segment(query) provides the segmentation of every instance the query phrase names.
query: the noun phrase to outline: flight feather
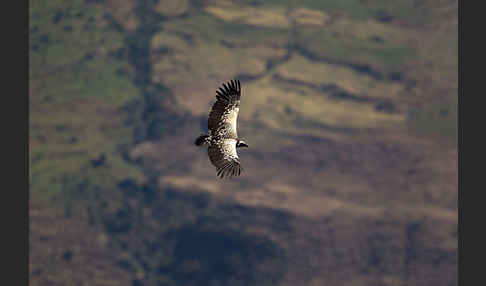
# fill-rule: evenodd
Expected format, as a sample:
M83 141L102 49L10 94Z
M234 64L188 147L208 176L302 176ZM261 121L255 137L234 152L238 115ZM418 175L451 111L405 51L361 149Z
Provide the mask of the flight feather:
M226 138L237 138L237 120L240 104L241 88L239 80L232 80L225 84L217 90L216 95L217 100L213 105L208 117L208 128L213 136L220 136Z

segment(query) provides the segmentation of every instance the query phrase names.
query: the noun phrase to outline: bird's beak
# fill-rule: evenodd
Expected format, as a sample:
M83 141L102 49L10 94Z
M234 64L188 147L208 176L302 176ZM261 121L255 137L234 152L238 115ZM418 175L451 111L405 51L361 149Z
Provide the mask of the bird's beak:
M248 144L245 143L241 143L241 147L249 147Z

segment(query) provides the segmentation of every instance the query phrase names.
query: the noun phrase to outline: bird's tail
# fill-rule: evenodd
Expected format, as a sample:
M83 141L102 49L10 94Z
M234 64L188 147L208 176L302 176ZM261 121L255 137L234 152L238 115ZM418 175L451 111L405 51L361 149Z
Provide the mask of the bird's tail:
M200 135L195 141L195 145L197 146L200 146L206 143L208 143L208 140L210 136L205 134Z

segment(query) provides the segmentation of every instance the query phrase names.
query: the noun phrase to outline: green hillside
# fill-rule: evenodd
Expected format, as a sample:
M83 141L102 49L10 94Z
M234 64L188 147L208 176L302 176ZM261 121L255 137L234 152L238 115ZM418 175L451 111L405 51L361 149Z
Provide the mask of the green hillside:
M30 284L35 285L457 285L457 111L458 76L457 1L448 1L343 1L174 0L30 1L29 6L29 100ZM241 79L243 92L237 132L251 147L238 153L245 170L241 177L228 181L218 180L204 150L195 148L192 141L205 130L208 112L215 99L215 90L224 82L234 78Z

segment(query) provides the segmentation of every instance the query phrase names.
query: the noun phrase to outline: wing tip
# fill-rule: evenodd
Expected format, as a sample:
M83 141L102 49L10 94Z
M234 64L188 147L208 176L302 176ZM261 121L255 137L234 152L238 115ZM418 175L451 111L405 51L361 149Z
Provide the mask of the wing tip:
M225 100L231 99L232 96L236 95L237 99L239 99L241 95L241 84L240 80L235 78L223 83L222 84L218 89L216 92L217 94L217 98L220 99L227 99Z
M218 169L217 170L217 177L219 177L221 179L231 179L231 178L240 176L243 170L243 169L240 164L235 162L224 166Z

